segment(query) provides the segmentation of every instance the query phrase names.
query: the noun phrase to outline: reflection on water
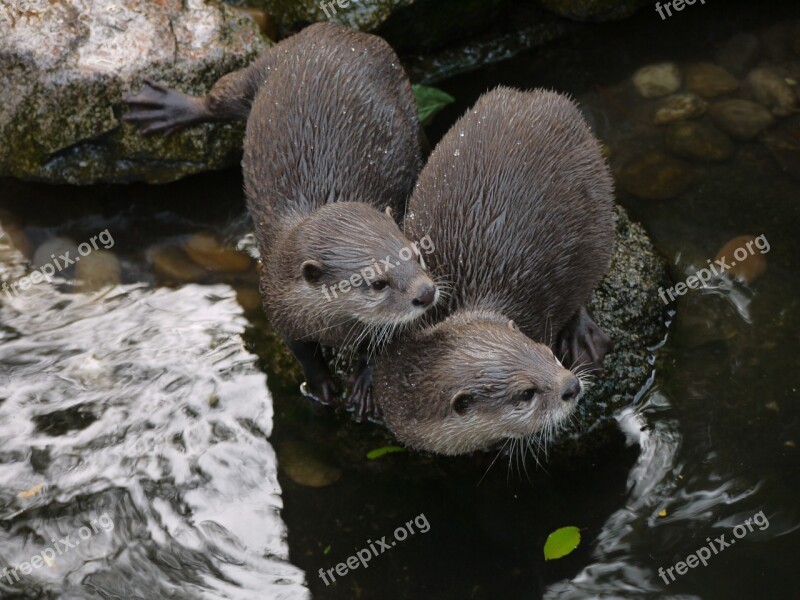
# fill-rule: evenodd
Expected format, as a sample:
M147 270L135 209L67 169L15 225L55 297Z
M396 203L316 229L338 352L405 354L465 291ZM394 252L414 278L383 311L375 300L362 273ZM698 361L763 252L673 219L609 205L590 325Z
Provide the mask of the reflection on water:
M0 356L5 381L0 399L0 517L4 524L0 540L0 567L20 565L66 535L78 543L17 580L10 574L0 582L3 598L25 590L30 597L111 598L307 598L303 573L287 562L286 529L279 516L281 503L274 452L267 439L272 429L273 410L264 375L255 366L254 357L243 348L241 334L246 325L231 288L223 285L152 289L143 285L121 285L93 295L65 293L46 282L0 304L3 339ZM80 528L106 512L113 521L113 531L101 531L86 540L79 536Z

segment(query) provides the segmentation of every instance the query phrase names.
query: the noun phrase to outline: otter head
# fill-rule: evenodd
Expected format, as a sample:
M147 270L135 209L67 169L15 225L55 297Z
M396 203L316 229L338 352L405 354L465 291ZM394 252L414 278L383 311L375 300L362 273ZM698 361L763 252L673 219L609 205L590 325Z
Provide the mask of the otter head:
M326 205L315 211L295 228L293 259L297 279L305 286L305 297L312 296L318 309L330 323L358 321L370 328L406 324L420 317L437 302L439 294L436 284L426 270L423 250L405 237L388 211L382 212L365 203L338 202Z
M571 414L583 392L583 386L578 377L561 365L548 346L535 342L520 332L512 322L493 313L457 314L438 325L419 333L410 340L401 340L390 347L385 357L380 358L375 373L375 390L388 425L401 441L412 447L442 454L455 455L486 448L508 438L528 438L557 426Z

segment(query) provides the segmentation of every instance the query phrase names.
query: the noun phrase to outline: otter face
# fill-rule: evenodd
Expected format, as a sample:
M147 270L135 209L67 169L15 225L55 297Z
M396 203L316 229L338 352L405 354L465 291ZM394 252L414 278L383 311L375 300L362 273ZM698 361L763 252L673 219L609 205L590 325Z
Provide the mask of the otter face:
M444 337L433 336L423 342L435 348L433 353L422 353L424 363L410 369L420 377L431 377L431 382L418 382L419 390L409 391L409 396L416 397L420 392L434 395L423 400L427 408L414 407L415 424L412 430L397 421L409 418L407 413L395 418L392 401L382 406L388 423L401 440L414 447L443 454L455 455L486 448L508 438L527 438L560 425L574 410L583 392L583 385L575 375L561 365L548 346L534 342L516 329L512 322L501 323L471 320L452 327L445 326ZM395 369L406 369L401 360Z
M381 327L395 327L409 323L420 317L437 302L440 292L426 270L423 250L406 238L390 215L363 203L336 203L320 208L303 228L307 236L303 241L304 253L297 272L312 294L316 295L319 310L325 312L331 322L359 321L377 334Z

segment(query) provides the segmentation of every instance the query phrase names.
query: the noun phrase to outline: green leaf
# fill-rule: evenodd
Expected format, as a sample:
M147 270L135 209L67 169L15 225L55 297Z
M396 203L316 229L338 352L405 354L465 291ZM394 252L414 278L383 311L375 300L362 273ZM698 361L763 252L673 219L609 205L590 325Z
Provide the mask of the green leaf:
M572 526L568 526L556 530L549 535L544 546L544 554L545 560L551 560L560 558L569 554L577 548L581 540L580 530L576 527Z
M448 105L456 101L453 97L439 89L427 86L419 85L413 85L412 88L417 102L420 122L424 126L430 125L435 115Z
M323 553L324 554L326 555L330 553L332 548L331 545L329 545L324 548Z
M379 448L370 451L366 455L368 459L373 460L387 454L402 452L405 452L405 448L398 446L387 446Z

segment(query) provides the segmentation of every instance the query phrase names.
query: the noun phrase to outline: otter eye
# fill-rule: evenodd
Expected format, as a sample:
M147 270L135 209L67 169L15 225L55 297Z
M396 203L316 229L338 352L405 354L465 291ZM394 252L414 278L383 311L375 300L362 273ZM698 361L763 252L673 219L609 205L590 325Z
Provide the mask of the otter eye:
M386 288L388 284L389 283L385 280L380 280L373 282L371 285L371 289L375 290L376 291L380 291Z
M526 403L532 401L535 397L538 392L537 388L532 387L527 389L522 392L515 395L514 400L517 403Z
M465 392L460 392L451 400L451 405L454 411L458 414L463 416L468 410L473 401L473 397L469 394Z

